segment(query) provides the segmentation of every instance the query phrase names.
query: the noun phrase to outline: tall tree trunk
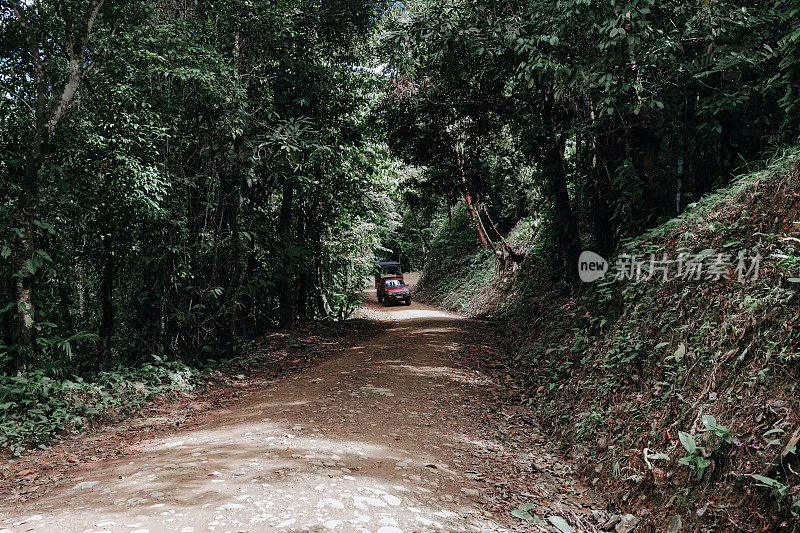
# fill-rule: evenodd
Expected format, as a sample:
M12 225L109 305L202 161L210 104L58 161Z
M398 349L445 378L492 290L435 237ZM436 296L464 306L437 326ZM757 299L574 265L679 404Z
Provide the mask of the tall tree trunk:
M78 265L77 271L78 275L77 287L78 299L78 305L79 317L84 322L88 320L87 302L89 301L90 297L89 285L86 276L85 267Z
M114 325L113 287L115 270L113 250L113 236L112 232L113 224L113 174L106 170L104 177L105 199L103 206L101 248L102 252L102 273L99 294L101 302L101 320L99 331L100 355L97 362L97 370L107 370L109 366Z
M473 204L474 207L478 230L482 234L487 246L484 246L491 248L494 253L497 254L497 249L492 240L489 236L488 232L481 216L481 213L485 213L485 207L478 196Z
M60 92L51 105L50 89L41 55L40 35L35 33L28 16L29 12L39 7L15 0L7 0L22 30L30 55L35 83L36 103L31 109L33 113L33 135L30 154L25 164L24 180L15 213L15 219L19 230L13 242L13 265L18 278L16 290L16 300L19 322L18 347L14 363L15 370L20 373L27 368L27 357L36 352L35 325L34 267L32 261L36 252L34 226L38 212L39 188L48 158L50 145L57 124L72 105L82 82L95 65L94 61L87 61L85 55L92 30L104 0L91 0L81 20L77 33L72 26L75 19L65 2L61 5L66 25L63 47L68 59L68 74Z
M308 293L308 274L307 261L304 261L304 264L300 266L298 276L297 299L296 303L297 315L299 321L303 322L308 320L308 307L307 303ZM308 238L308 226L306 214L307 206L299 208L298 212L297 231L297 240L301 243L306 243Z
M504 251L499 256L497 253L497 248L495 248L495 253L498 258L506 255L517 265L521 264L525 258L525 254L518 252L511 247L502 235L497 228L484 204L481 204L481 211L483 212L493 231L497 236L500 241Z
M70 335L74 329L74 325L70 308L72 299L71 296L72 290L70 282L63 280L58 283L59 306L60 318L62 326L67 335Z
M408 206L410 211L420 240L422 245L423 250L423 254L426 255L430 249L430 245L425 235L422 230L417 216L416 211L412 206Z
M10 3L22 28L31 57L36 83L36 101L34 114L33 135L30 154L25 164L24 179L15 214L15 221L19 227L12 245L14 271L17 276L16 297L17 310L19 319L17 341L19 348L16 352L14 367L15 371L22 372L27 368L27 359L35 350L35 343L34 273L30 266L35 253L34 227L39 201L39 183L46 164L49 150L49 142L48 125L51 114L48 109L49 90L44 67L40 54L41 47L28 19L27 10L20 2L11 0Z
M319 316L324 319L332 316L332 310L325 294L324 286L325 288L324 271L321 252L321 242L322 228L318 228L319 231L315 232L314 249L317 282L316 299Z
M455 148L459 170L459 177L466 206L471 220L475 226L477 238L481 247L486 248L489 246L489 241L470 194L466 178L466 174L464 166L464 154L462 146L456 144Z
M230 243L222 273L224 292L224 321L221 334L228 349L234 346L239 333L239 314L238 305L243 273L242 259L243 255L243 245L240 233L239 221L241 208L241 187L244 180L244 149L241 134L233 142L233 151L235 155L235 161L232 168L224 176L222 205L225 236L230 238Z
M568 192L566 175L560 165L547 165L553 170L548 184L549 195L553 203L554 223L557 228L558 242L563 263L565 279L570 282L578 281L577 274L578 260L580 253L580 239L572 211ZM554 146L550 151L557 156L556 148Z
M0 314L0 338L5 346L11 346L14 342L13 333L14 329L12 326L13 315L11 312ZM0 283L0 288L3 292L4 297L2 301L12 301L15 296L16 289L12 276L4 276ZM0 366L0 372L6 373L15 371L13 359L6 367Z
M19 319L18 324L19 331L17 341L19 348L15 353L14 368L15 372L24 372L27 367L28 358L36 352L35 328L34 271L32 264L36 248L34 230L39 201L39 183L46 164L48 147L46 142L40 136L44 135L43 130L36 138L17 207L15 218L19 230L15 235L12 246L12 253L14 269L17 274L16 296L15 300Z
M548 177L546 191L553 208L553 223L558 247L562 262L564 277L570 284L578 281L578 263L581 247L577 224L572 211L567 184L567 176L564 159L565 140L556 123L553 106L552 97L545 99L542 106L544 122L549 138L544 155L544 169Z
M309 319L308 312L308 274L303 266L304 270L299 274L297 297L297 316L299 321L304 322Z
M606 194L601 184L597 169L592 169L587 178L590 181L588 195L592 221L592 228L597 251L601 256L609 258L614 249L614 230L611 218L611 213Z
M638 206L641 211L639 215L645 224L652 213L662 212L668 200L668 191L663 189L662 181L658 167L658 152L660 144L660 140L650 127L644 109L638 115L628 112L622 118L625 136L625 147L626 153L630 158L635 171L643 186L641 205Z
M99 329L100 355L97 366L99 370L107 370L109 367L114 326L114 318L115 312L113 302L113 287L115 270L113 252L113 238L111 232L111 224L109 220L102 238L102 277L99 289L101 304L101 321Z
M586 190L584 197L588 199L589 221L597 253L606 258L610 257L615 245L614 229L611 217L611 202L609 192L612 184L603 185L604 163L599 162L594 132L588 131L584 138L583 157L580 163L582 168L586 169L584 182Z
M279 232L281 247L282 258L281 273L278 289L279 309L279 325L284 326L291 324L294 320L293 298L291 292L291 284L290 275L287 266L287 259L288 249L291 243L291 227L293 208L294 185L287 179L283 179L283 188L282 199L279 217Z

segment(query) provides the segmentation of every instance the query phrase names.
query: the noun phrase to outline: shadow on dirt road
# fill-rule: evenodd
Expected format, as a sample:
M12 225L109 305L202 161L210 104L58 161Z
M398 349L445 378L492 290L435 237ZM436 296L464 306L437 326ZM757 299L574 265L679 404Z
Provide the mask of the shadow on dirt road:
M519 468L517 457L501 440L493 439L493 419L484 415L496 411L492 378L459 362L459 351L472 326L469 320L414 302L412 306L382 307L374 300L374 289L364 314L388 322L385 331L364 342L349 347L317 365L202 416L193 426L167 437L138 442L135 455L99 461L39 499L1 510L0 530L21 531L365 531L381 533L436 531L503 531L520 526L503 503L502 493L516 488L494 482ZM504 509L492 515L489 508ZM545 478L541 487L553 485ZM519 486L518 491L535 489Z

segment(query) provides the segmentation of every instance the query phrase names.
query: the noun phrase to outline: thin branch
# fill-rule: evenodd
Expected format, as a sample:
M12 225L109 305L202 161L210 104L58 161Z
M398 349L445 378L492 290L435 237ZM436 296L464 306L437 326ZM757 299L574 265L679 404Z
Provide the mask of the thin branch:
M84 18L79 36L78 47L79 45L79 50L76 49L76 57L83 58L94 23L105 0L92 0Z
M69 63L70 75L65 83L60 97L53 106L47 125L48 134L52 136L56 126L60 120L73 103L78 90L85 77L93 70L97 63L93 61L89 66L84 65L84 58L93 25L105 0L93 0L86 12L78 39L78 43L73 49L73 53Z
M65 23L65 40L67 57L71 60L75 54L73 27L73 18L65 2L62 0L59 3L61 7L63 16Z
M36 114L34 109L27 102L24 98L10 88L10 87L0 84L0 89L5 91L12 96L14 96L18 102L22 103L30 112L35 119ZM11 101L16 101L13 99L8 99Z
M39 43L35 37L24 10L18 0L8 0L22 28L31 55L31 59L33 64L37 90L37 101L34 116L37 123L36 127L39 127L38 121L43 121L47 102L47 88L44 69L39 50Z

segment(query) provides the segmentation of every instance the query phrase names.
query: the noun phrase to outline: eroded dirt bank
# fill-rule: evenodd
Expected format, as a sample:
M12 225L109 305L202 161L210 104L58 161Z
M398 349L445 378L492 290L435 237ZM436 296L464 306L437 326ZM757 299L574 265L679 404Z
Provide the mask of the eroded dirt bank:
M546 518L561 517L578 530L594 530L605 518L602 503L574 479L569 468L544 446L524 407L507 403L507 385L483 370L497 356L481 324L416 303L409 307L379 307L372 294L366 315L386 322L380 333L337 352L324 361L262 389L246 392L240 399L201 415L187 428L136 443L130 453L73 469L45 496L22 503L6 502L0 509L0 530L29 531L365 531L371 532L556 530ZM535 505L531 511L546 521L535 527L509 514L525 501Z

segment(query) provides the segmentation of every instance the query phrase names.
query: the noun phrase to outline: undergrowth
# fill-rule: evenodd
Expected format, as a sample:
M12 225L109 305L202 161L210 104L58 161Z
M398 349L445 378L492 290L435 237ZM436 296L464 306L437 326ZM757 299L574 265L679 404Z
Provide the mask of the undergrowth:
M765 170L752 174L689 207L682 215L622 244L622 253L676 257L683 253L699 254L708 265L720 254L762 256L758 278L741 284L732 269L718 280L684 280L680 279L618 280L611 273L595 283L572 288L554 284L530 255L518 274L508 281L492 274L490 266L478 274L473 251L456 259L457 247L444 252L428 280L427 290L445 292L461 287L479 294L498 290L511 304L471 308L472 314L491 314L504 324L520 364L531 385L527 401L550 431L558 436L585 476L613 496L616 509L638 513L643 531L659 531L670 515L680 514L686 522L713 529L778 530L794 522L800 512L800 463L796 449L800 438L800 400L797 392L800 352L800 152L796 150L781 157ZM447 296L438 296L438 302L448 304Z
M459 209L449 223L445 223L437 229L435 241L429 254L416 293L418 298L463 313L476 314L482 309L491 308L496 311L504 306L507 300L503 291L514 277L514 269L499 270L497 262L491 249L477 247L474 226L465 209ZM525 248L529 246L534 232L532 219L524 219L518 223L506 240L515 248Z
M135 412L155 395L164 394L180 389L192 388L198 371L179 363L156 361L134 368L125 368L99 373L89 380L75 376L67 379L54 377L43 371L33 371L15 376L0 376L0 449L5 448L15 455L19 455L27 449L45 446L56 436L79 431L92 421Z

